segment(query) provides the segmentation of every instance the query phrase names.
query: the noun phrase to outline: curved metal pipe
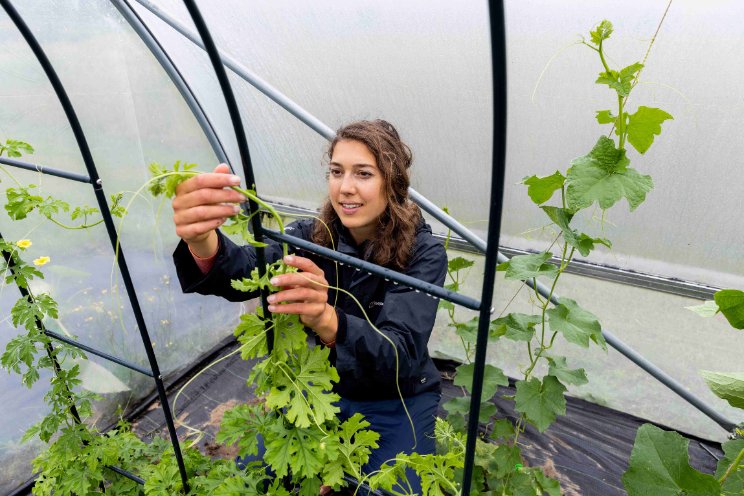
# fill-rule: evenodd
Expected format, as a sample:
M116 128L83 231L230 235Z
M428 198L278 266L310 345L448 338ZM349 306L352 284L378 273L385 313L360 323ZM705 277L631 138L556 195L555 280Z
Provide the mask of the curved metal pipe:
M194 0L183 0L201 37L214 69L226 102L235 133L245 178L248 188L255 190L256 186L249 149L238 106L224 67L219 57L219 53L203 18ZM258 212L259 206L250 199L247 203L250 215L253 233L256 241L260 243L263 241L263 232L260 215L252 215L253 212ZM262 277L266 272L266 264L264 251L263 247L256 247L258 274ZM264 315L271 315L268 309L268 299L269 291L264 287L261 291L261 298ZM270 320L266 320L267 332L267 343L270 352L273 346L274 334Z
M123 252L119 245L115 226L91 152L81 125L71 102L62 83L47 56L33 34L9 0L0 0L0 3L20 32L38 60L51 84L62 106L70 125L79 148L90 179L93 185L94 193L108 233L110 241L117 257L117 262L133 311L158 391L168 429L184 487L187 487L187 476L179 443L158 364L147 329Z
M140 38L163 68L184 99L187 105L192 112L205 135L219 161L225 163L229 162L223 146L204 110L183 76L158 41L127 0L110 0Z
M489 333L490 317L492 310L489 305L493 300L502 212L505 171L506 136L507 129L506 52L504 9L502 0L490 0L489 5L490 39L491 51L493 117L492 138L492 161L491 186L484 274L475 356L467 436L461 494L469 495L473 477L475 449L478 436L479 418Z

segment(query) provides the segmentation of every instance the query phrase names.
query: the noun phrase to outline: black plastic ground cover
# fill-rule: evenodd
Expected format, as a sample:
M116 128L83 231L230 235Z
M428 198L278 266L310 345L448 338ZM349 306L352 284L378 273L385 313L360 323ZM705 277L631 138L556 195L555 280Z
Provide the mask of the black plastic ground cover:
M636 417L582 400L568 397L567 416L559 417L555 424L542 434L529 425L522 436L523 452L529 465L542 465L547 474L560 480L564 495L572 496L618 496L626 494L622 487L621 478L627 466L637 429L646 421ZM179 435L196 441L202 451L213 456L231 459L236 455L235 449L217 444L214 439L225 411L240 403L258 401L246 383L254 362L243 361L236 351L239 344L233 342L204 362L205 366L224 357L220 362L204 371L180 394L173 412L178 421L204 432L199 440L186 426L177 425ZM718 457L722 456L719 444L688 436L690 440L690 457L693 467L710 473L714 472ZM145 439L167 432L158 403L154 403L134 420L133 430ZM442 402L462 394L461 388L454 386L451 381L456 363L436 361L444 379ZM515 419L512 402L498 399L493 402L498 406L499 416ZM500 395L514 395L514 388L502 388ZM171 403L180 386L175 386L169 395ZM444 416L444 412L440 405L439 415ZM183 383L191 378L185 377Z

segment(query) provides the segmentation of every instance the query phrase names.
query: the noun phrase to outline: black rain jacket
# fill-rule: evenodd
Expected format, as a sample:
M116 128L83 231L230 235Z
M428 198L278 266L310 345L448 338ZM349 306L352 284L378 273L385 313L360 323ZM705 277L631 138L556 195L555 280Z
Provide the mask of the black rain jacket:
M330 354L331 363L337 368L340 378L333 390L341 396L353 400L377 400L399 398L395 378L397 349L400 388L404 397L440 390L440 376L428 352L428 342L435 322L438 300L423 293L345 265L338 265L339 287L347 290L359 300L371 321L395 344L395 348L369 325L358 305L346 294L329 289L328 300L332 305L337 295L338 330L335 345ZM230 280L247 277L256 265L255 247L238 246L219 232L219 247L213 268L204 276L197 266L185 243L181 240L173 255L182 291L221 296L231 301L242 301L257 296L235 290L231 287ZM430 227L422 221L417 230L413 254L405 274L439 286L443 285L447 269L447 257L443 245L433 237ZM369 254L363 255L363 246L358 248L349 232L339 223L338 252L369 260ZM296 255L309 257L322 269L329 284L335 284L337 268L335 262L295 248ZM287 226L286 233L310 241L314 220L300 220ZM268 264L282 256L281 244L270 241L265 253Z

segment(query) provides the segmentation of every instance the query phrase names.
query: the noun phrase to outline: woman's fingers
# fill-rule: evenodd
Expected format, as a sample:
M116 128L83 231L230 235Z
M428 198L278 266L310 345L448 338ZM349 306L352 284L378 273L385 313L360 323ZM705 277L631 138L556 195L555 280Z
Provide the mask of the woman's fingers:
M292 255L288 255L283 259L286 264L300 269L303 272L298 272L279 275L271 279L271 284L275 286L287 288L292 286L301 287L307 287L327 294L328 284L324 276L324 272L311 260L307 258Z
M221 204L217 205L202 205L187 209L174 209L174 221L177 227L183 225L221 219L223 220L238 213L241 209L237 205L231 204L226 205Z
M204 243L210 238L214 238L212 231L224 223L227 218L239 212L239 208L236 204L244 200L243 196L228 187L240 184L240 178L229 173L228 165L220 164L215 169L213 173L200 174L181 183L176 189L176 194L172 202L174 223L176 228L176 233L193 247Z
M301 271L310 273L321 276L325 276L323 270L319 267L311 260L307 258L294 255L289 255L284 257L283 261L288 265L295 267L301 270Z
M320 292L306 287L294 287L296 288L280 291L269 296L268 300L270 304L287 303L294 303L325 304L327 301L327 293Z

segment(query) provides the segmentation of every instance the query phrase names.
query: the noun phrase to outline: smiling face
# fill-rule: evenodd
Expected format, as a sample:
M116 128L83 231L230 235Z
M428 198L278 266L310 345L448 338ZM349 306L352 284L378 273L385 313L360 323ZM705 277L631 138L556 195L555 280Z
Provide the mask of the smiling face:
M387 201L384 191L384 179L373 154L364 143L354 140L340 140L334 146L329 166L328 193L332 206L342 223L349 231L357 244L374 238L379 218L387 209Z

